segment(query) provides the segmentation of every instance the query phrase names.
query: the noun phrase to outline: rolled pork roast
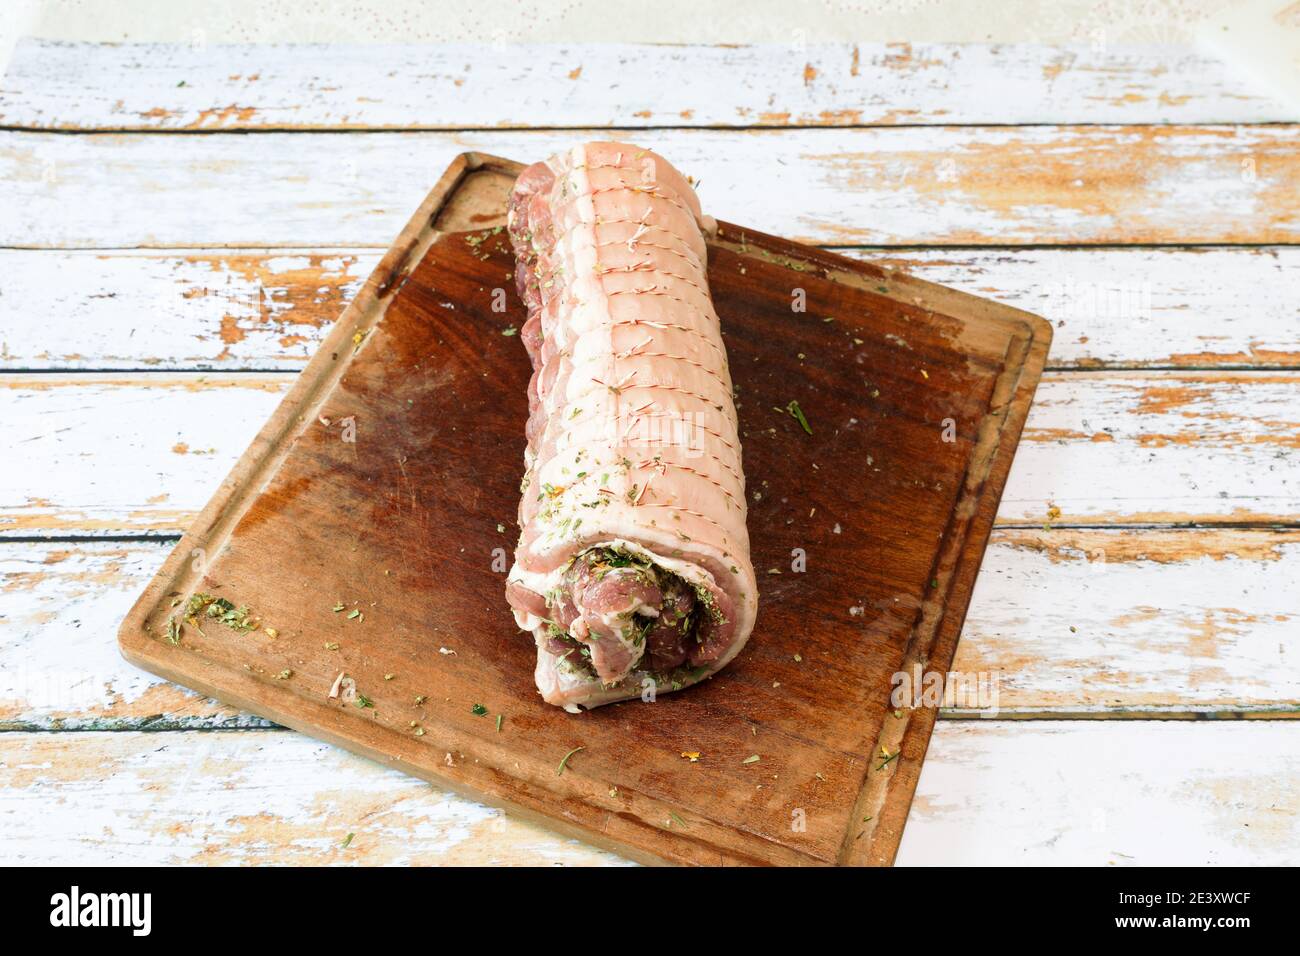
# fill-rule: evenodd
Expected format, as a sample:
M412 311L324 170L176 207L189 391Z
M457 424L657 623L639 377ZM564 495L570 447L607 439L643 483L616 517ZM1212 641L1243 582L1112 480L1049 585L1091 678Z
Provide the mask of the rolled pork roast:
M536 683L545 701L572 711L691 686L719 671L742 649L756 621L757 589L749 552L740 441L727 358L707 284L705 232L714 231L687 179L656 153L625 144L590 142L524 169L509 200L508 231L517 258L516 281L529 315L520 335L533 364L519 523L521 533L505 592L519 626L533 635L537 650Z

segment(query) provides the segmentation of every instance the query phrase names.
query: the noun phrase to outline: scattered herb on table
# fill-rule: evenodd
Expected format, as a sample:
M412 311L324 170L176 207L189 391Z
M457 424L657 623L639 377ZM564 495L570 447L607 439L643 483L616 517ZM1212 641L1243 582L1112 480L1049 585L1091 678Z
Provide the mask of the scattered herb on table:
M480 703L475 703L472 707L471 712L476 716L486 716L488 712L487 708Z
M370 699L359 693L358 693L356 697L355 703L358 708L374 708L374 704Z

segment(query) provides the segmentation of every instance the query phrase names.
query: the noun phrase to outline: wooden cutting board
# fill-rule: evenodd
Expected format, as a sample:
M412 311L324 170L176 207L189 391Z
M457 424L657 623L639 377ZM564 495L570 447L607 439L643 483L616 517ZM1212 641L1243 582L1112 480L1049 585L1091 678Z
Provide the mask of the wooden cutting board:
M124 656L150 671L251 712L640 860L703 864L889 864L895 856L937 711L890 702L895 674L947 673L1006 477L1048 349L1051 328L1041 317L723 222L710 250L709 277L738 392L753 556L761 587L759 622L748 645L726 671L694 689L572 715L542 703L533 686L533 639L517 630L502 592L515 539L530 367L515 331L526 317L511 280L513 261L503 230L505 201L519 164L467 153L448 169L279 407L136 604L119 633ZM250 631L184 612L195 592L248 608ZM788 410L793 401L804 411L811 435Z

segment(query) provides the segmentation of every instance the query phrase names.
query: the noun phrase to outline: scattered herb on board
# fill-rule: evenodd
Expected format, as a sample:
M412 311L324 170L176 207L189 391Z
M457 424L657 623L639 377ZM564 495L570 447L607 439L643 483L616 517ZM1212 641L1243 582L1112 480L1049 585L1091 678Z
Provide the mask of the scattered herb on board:
M501 732L503 721L503 715L498 714L496 720L496 730L498 733Z
M566 754L559 763L557 767L557 776L562 775L570 758L577 753L585 749L584 747L580 746L573 749Z
M349 832L341 843L341 848L346 849L349 847L355 836L355 833Z
M360 617L361 613L359 609L354 609L347 615L347 619L350 620L356 619Z
M701 756L700 752L683 751L681 753L681 757L686 759L693 763L699 762Z
M486 716L488 712L487 708L480 703L474 703L470 711L476 716Z
M355 703L358 708L374 708L374 704L370 699L359 693L358 693L356 697Z
M337 602L331 609L336 613L345 610L345 605L341 602Z
M425 695L419 695L414 698L414 704L417 706L421 706L426 702L427 698Z
M518 330L513 326L505 327L501 332L502 335L508 337L514 336L518 334Z
M231 601L222 597L216 597L206 593L196 593L189 598L184 615L186 621L198 627L198 619L202 617L220 622L237 631L244 633L255 629L258 625L247 606L236 607Z
M181 634L181 626L179 621L174 616L168 620L167 629L167 640L173 645L179 645Z
M742 762L742 764L750 764L755 763L760 761L760 756L756 754L746 757Z
M897 758L901 751L899 751L887 756L876 769L878 771L882 770L887 765Z
M293 675L293 671L286 668L277 675L277 679L284 680L290 679Z
M683 828L689 828L683 819L674 811L670 811L669 814L672 820L673 821Z
M338 642L327 642L323 645L326 650L335 651L339 650L340 646Z
M807 434L812 435L812 430L798 402L792 399L786 407L789 414L796 419L796 420Z

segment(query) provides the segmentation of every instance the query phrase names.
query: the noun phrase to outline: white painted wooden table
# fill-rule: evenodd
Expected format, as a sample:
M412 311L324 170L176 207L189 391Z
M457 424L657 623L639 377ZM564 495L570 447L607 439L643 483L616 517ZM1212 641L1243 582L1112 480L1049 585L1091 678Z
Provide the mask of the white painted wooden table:
M1300 855L1300 561L1300 126L1216 64L1180 50L946 46L322 48L65 45L24 41L0 89L0 414L5 436L0 486L0 730L0 860L11 863L613 863L616 859L148 677L118 659L113 636L131 601L278 401L346 301L454 153L473 148L527 160L604 129L660 150L699 179L706 208L722 218L826 245L1047 315L1057 327L1052 356L1015 464L958 653L957 669L1000 674L999 718L947 712L937 727L900 855L900 863L1285 863Z

